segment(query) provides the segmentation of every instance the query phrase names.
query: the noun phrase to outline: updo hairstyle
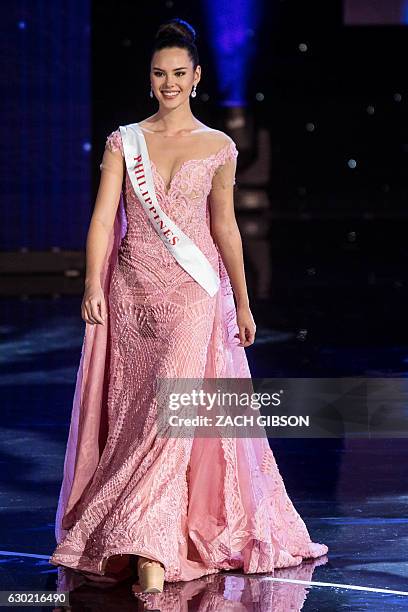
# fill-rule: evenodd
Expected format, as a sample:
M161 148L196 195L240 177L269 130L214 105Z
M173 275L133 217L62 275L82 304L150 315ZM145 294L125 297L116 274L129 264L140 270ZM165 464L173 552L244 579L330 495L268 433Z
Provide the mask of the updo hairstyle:
M197 37L195 29L186 21L179 18L174 18L160 25L156 33L151 53L151 57L157 51L165 48L172 47L185 48L188 52L190 58L193 64L193 69L194 71L199 63L198 51L195 42Z

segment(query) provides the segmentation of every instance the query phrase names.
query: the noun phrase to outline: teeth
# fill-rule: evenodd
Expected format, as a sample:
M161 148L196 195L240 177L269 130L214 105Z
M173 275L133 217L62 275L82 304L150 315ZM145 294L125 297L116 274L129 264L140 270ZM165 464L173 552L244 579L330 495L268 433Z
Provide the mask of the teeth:
M173 97L177 95L178 95L179 92L167 92L163 91L163 94L167 96Z

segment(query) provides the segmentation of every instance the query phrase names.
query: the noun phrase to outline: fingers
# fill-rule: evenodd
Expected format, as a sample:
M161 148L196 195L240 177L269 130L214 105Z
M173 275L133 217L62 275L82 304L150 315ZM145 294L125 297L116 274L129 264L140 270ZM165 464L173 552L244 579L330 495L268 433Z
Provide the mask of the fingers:
M251 328L243 326L242 325L239 329L239 333L235 334L235 336L233 337L239 338L239 343L237 346L247 347L253 344L255 340L255 329L252 330Z
M90 300L90 304L91 316L92 320L100 324L104 324L104 322L100 313L100 308L101 302L102 301L95 298Z
M245 328L245 342L244 346L249 346L253 344L255 339L255 328L252 327L252 326Z
M249 329L247 335L247 340L249 344L247 345L250 345L254 343L255 339L255 330Z
M96 298L92 298L83 303L82 309L82 317L85 322L91 324L104 324L106 319L106 306L104 300L100 300Z
M83 308L83 313L82 317L85 322L93 325L97 323L95 319L92 316L90 307L89 307L86 305L84 305Z

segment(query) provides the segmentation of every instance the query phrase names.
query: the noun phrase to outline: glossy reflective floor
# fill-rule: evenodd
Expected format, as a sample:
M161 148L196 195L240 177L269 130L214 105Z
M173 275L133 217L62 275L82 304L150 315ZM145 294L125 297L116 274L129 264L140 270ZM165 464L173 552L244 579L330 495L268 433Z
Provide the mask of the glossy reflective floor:
M149 609L178 611L197 610L248 610L285 612L301 610L408 610L408 484L407 473L408 447L406 440L294 439L269 440L289 494L306 523L313 539L329 546L328 555L312 563L306 561L299 567L256 576L225 572L188 583L168 583L161 595L140 596L132 591L132 578L118 586L109 588L82 583L77 574L50 566L47 560L54 547L54 516L58 495L74 385L84 325L79 315L81 296L3 298L0 302L2 343L0 380L2 403L0 428L1 500L0 590L70 589L72 610L126 610ZM407 368L406 344L388 345L380 335L367 341L355 335L358 328L324 328L309 315L309 335L302 334L296 311L308 312L304 302L291 302L290 309L264 298L256 302L257 341L247 352L253 376L392 375L404 376ZM331 304L320 302L329 319L334 307L341 308L342 319L336 322L341 326L347 318L347 305L340 291ZM397 318L390 326L389 337L398 322Z

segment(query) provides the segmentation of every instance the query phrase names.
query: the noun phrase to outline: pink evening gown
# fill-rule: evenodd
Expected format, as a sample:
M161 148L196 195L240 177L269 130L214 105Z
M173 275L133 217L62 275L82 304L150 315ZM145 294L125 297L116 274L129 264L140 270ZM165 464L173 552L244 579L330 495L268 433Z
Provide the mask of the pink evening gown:
M57 545L49 562L99 576L120 574L132 553L157 560L165 566L165 581L187 581L223 570L242 568L244 573L261 573L299 565L304 558L319 558L329 550L325 544L314 543L287 493L267 438L161 438L157 436L154 389L154 378L247 378L251 376L244 348L238 346L235 303L229 278L210 232L209 193L220 185L234 184L237 152L234 140L229 140L211 156L185 161L173 178L168 190L153 161L150 161L157 198L162 208L204 253L221 278L220 290L212 297L179 265L156 233L136 197L126 171L123 181L120 206L125 225L116 241L117 255L110 258L104 287L108 308L108 326L86 324L86 334L78 377L56 522ZM119 129L107 136L106 147L110 152L124 151ZM91 412L98 402L99 412Z

